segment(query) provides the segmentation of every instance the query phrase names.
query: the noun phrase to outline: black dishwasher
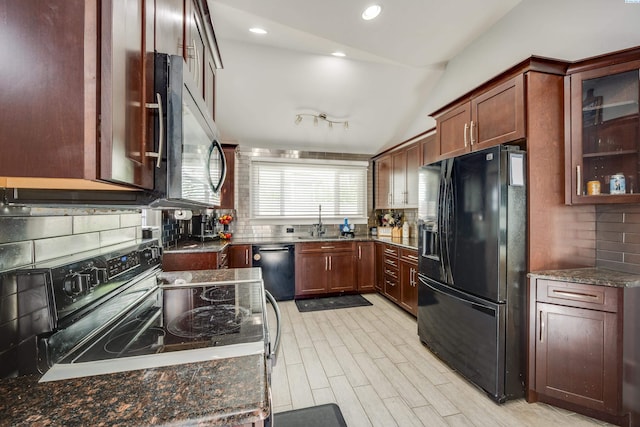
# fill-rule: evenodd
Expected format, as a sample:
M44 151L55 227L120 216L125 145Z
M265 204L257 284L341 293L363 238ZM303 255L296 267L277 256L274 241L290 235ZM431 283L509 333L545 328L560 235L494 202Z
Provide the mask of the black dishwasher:
M252 257L253 261L252 266L261 268L265 289L269 291L277 301L294 299L295 293L295 253L293 244L265 244L265 245L252 245Z

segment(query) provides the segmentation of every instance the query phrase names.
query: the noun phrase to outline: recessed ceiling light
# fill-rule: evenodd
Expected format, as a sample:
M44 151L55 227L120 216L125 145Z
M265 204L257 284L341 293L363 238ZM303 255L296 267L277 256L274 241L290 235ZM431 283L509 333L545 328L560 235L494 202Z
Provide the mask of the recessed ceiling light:
M267 31L261 28L255 27L254 28L250 28L249 31L256 34L260 34L262 35L267 34Z
M345 53L338 51L334 52L333 51L332 55L338 57L345 57L346 55Z
M362 14L362 19L367 20L371 20L375 18L380 14L381 10L381 6L379 5L372 5L368 7L367 7Z

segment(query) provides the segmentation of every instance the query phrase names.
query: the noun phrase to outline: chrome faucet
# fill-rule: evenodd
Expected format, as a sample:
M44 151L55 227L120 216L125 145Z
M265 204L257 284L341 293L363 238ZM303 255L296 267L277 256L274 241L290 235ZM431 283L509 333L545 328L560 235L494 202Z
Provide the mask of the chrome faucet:
M312 237L321 237L325 232L325 230L322 223L321 216L321 205L319 205L319 212L318 223L312 224L312 228L310 232Z

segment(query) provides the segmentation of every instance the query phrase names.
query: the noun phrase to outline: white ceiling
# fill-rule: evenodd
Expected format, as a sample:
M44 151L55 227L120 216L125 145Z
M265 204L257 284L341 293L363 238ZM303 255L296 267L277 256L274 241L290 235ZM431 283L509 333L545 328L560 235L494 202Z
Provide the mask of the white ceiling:
M517 4L521 0L409 0L379 1L383 8L381 15L373 21L364 21L359 17L370 1L358 0L325 0L321 2L296 0L208 0L224 65L217 75L216 121L224 140L248 146L334 152L374 154L384 146L394 145L432 127L432 122L423 114L421 127L410 129L430 92L442 74L446 63ZM294 122L297 113L326 113L329 119L348 120L349 130L337 125L332 130L322 121L316 128L309 117L296 126ZM269 34L261 36L248 32L251 27L265 28ZM329 54L338 50L348 55L340 59Z
M379 0L384 10L376 20L366 22L359 17L363 9L376 0L326 0L319 2L300 0L208 0L224 66L217 74L216 121L224 141L254 147L349 153L374 154L432 128L435 122L427 115L448 102L531 55L573 60L640 45L640 5L615 0ZM326 113L329 119L349 120L349 130L338 127L330 129L322 122L316 128L309 118L295 125L295 116L301 113ZM258 26L270 32L262 37L251 33L247 29ZM329 54L337 50L347 53L345 58L336 58Z

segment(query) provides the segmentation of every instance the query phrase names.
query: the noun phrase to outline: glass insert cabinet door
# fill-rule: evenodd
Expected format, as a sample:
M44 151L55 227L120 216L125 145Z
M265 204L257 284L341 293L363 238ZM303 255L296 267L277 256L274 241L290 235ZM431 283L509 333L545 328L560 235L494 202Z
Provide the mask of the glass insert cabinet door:
M568 140L566 147L568 154L566 197L567 203L630 203L640 201L638 191L640 163L640 118L639 114L640 80L640 60L598 68L572 74L567 77L569 96L570 123L567 128Z

